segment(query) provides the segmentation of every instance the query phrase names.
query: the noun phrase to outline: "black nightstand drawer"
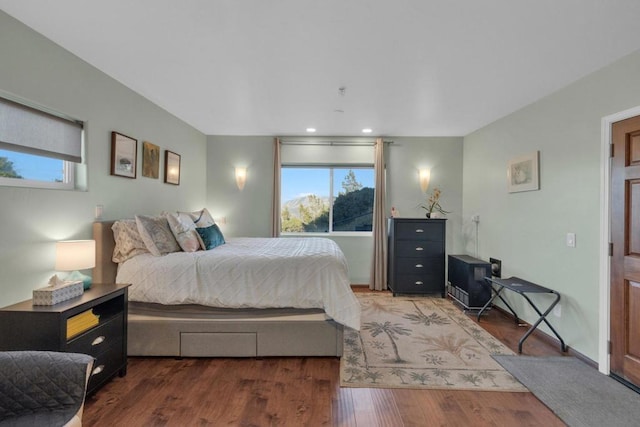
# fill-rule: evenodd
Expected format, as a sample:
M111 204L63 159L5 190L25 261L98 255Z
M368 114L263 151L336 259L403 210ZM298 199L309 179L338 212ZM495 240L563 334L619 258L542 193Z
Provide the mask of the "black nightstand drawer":
M437 223L430 223L427 221L413 221L409 222L401 222L396 225L395 234L395 238L398 240L426 240L442 242L443 238L444 238L441 224Z
M70 340L65 351L88 354L95 357L106 350L106 349L117 341L122 342L123 330L123 314L120 314L115 317L110 319L106 322Z
M107 348L105 352L98 356L94 362L92 370L92 374L89 380L88 389L91 391L117 373L125 363L125 356L122 351L122 341L120 340L113 345Z

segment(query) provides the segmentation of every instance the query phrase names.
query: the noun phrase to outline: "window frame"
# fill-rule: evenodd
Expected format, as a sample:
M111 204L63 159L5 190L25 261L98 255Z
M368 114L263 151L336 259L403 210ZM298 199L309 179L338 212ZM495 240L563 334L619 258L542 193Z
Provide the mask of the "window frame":
M4 144L0 140L0 149L10 152L19 153L25 153L42 158L50 158L59 159L62 163L62 181L46 181L34 179L13 178L7 177L0 177L0 186L5 187L30 188L61 190L70 190L83 189L78 187L77 176L77 168L82 165L85 165L85 122L51 109L21 98L0 90L0 98L7 104L16 104L18 108L22 108L26 110L33 110L36 114L40 114L44 116L49 116L54 120L60 120L74 124L80 129L80 151L79 162L75 162L68 159L40 154L38 149L31 150L28 146L15 145L16 149L6 140Z
M329 176L329 232L287 232L282 230L282 221L280 224L280 235L285 236L308 236L325 237L329 236L344 237L364 237L373 235L373 230L367 231L333 231L333 211L335 199L334 194L334 169L367 169L371 170L375 173L375 168L374 164L353 163L354 164L307 164L289 163L280 165L281 173L284 168L291 169L295 168L302 169L327 169L330 171ZM280 201L279 214L282 215L282 178L280 181ZM376 191L374 178L373 189Z

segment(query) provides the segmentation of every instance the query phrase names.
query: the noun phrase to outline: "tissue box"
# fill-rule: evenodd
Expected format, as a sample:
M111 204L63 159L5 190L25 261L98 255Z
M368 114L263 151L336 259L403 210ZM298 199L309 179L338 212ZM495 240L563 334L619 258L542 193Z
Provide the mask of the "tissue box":
M56 286L48 286L43 288L37 289L33 291L33 305L49 306L83 295L84 290L82 281L72 281Z

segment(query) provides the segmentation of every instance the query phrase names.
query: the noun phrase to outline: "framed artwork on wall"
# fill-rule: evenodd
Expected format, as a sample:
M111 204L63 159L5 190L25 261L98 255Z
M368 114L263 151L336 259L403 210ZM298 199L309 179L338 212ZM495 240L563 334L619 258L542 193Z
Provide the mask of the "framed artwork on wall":
M160 148L156 145L144 140L143 145L142 172L142 176L157 179L159 178Z
M165 173L164 182L169 184L178 185L180 184L180 167L181 157L179 154L172 152L168 150L165 150Z
M531 153L511 159L509 160L507 174L508 191L511 193L516 192L539 190L539 150Z
M135 179L137 171L137 140L122 134L114 131L111 136L111 175Z

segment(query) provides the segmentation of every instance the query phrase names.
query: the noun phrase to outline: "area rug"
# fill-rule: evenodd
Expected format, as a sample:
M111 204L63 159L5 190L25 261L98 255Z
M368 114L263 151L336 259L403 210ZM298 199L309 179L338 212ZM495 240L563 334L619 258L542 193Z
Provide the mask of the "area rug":
M343 355L341 359L341 387L356 387L476 390L505 391L528 391L519 382L490 356L495 355L514 355L512 351L471 320L457 307L447 299L424 297L394 297L385 293L362 293L357 295L362 307L361 331L345 328Z
M569 426L633 426L640 424L640 395L620 383L573 357L494 356L496 360L510 372Z

